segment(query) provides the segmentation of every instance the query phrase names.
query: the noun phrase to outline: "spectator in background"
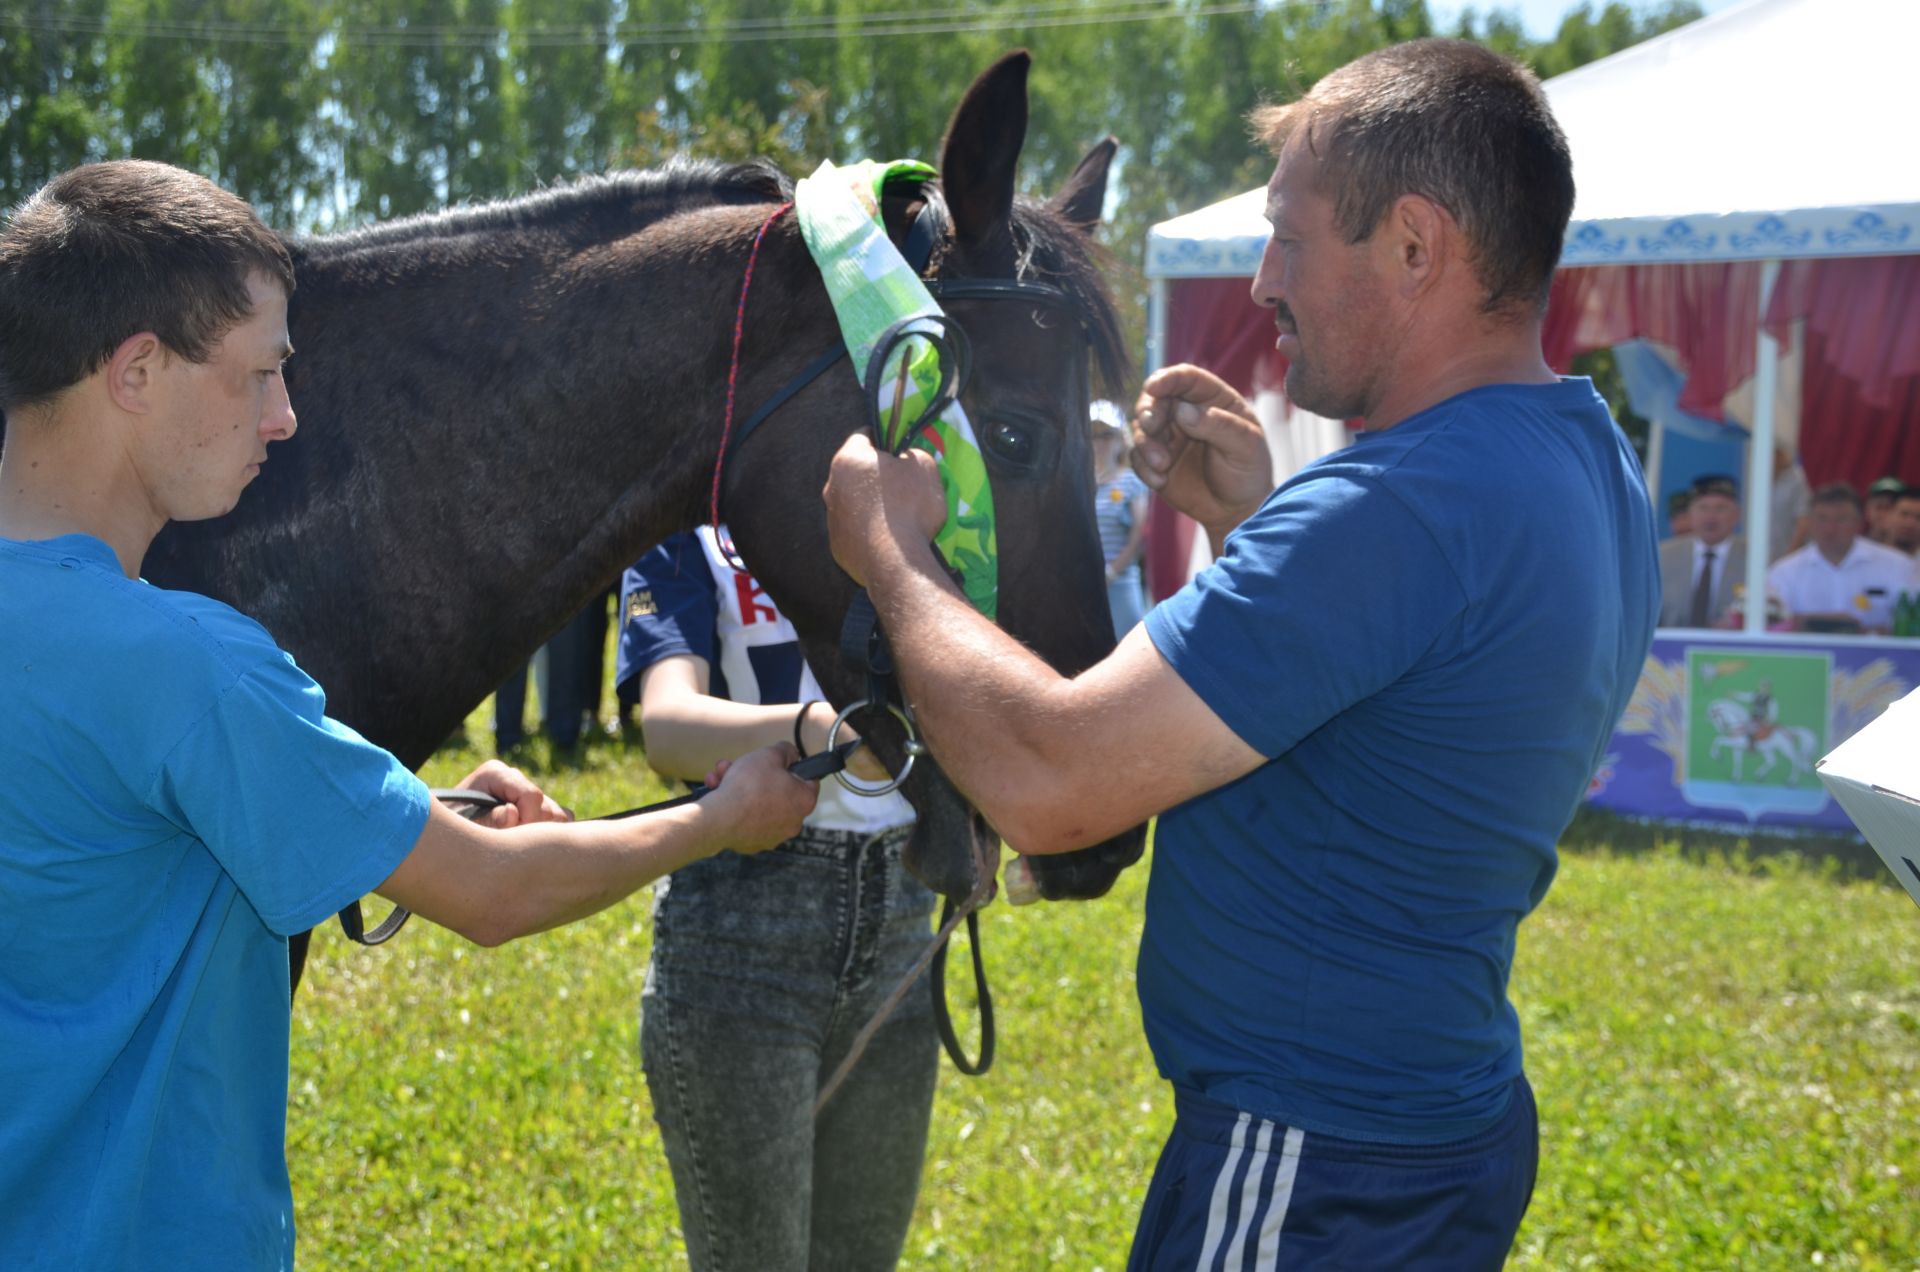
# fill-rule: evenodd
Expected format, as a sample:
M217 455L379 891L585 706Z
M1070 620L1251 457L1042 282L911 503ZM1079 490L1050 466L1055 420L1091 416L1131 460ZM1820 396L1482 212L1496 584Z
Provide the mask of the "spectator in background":
M1092 403L1090 426L1095 485L1095 516L1106 569L1109 602L1116 639L1121 637L1144 617L1145 604L1140 565L1149 506L1149 490L1125 463L1127 416L1115 402L1103 400Z
M1675 491L1668 499L1667 509L1671 537L1678 538L1692 534L1690 511L1692 495L1691 490Z
M1861 500L1850 484L1836 483L1821 487L1811 498L1809 519L1811 542L1775 563L1767 574L1768 590L1780 596L1797 629L1827 631L1863 629L1884 632L1891 628L1894 604L1902 591L1915 590L1916 563L1896 550L1861 538L1862 514Z
M1771 493L1771 520L1768 561L1773 562L1802 547L1807 541L1811 490L1804 470L1794 456L1781 448L1774 451L1773 479Z
M1890 524L1895 506L1906 485L1899 478L1889 475L1876 480L1869 486L1865 507L1865 537L1874 542L1886 545L1892 544Z
M1905 487L1899 494L1887 523L1890 546L1911 558L1920 548L1920 487Z
M1662 594L1661 627L1712 627L1734 602L1735 589L1745 585L1746 551L1744 536L1733 534L1741 517L1737 483L1729 476L1714 473L1694 480L1689 506L1692 535L1664 542L1660 554Z
M524 706L529 668L533 671L539 696L542 727L557 750L570 750L579 744L583 724L596 720L605 680L605 651L609 605L617 590L611 587L592 601L536 652L534 659L511 674L496 691L493 712L496 753L505 753L524 741Z

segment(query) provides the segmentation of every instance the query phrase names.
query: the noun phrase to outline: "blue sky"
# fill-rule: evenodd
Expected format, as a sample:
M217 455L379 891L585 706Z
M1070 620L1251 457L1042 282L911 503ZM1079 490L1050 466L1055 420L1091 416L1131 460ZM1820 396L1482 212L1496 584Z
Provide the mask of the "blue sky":
M1496 9L1512 12L1518 11L1523 26L1531 36L1541 39L1551 38L1558 28L1560 20L1565 13L1578 6L1580 0L1482 0L1478 3L1465 3L1460 0L1429 0L1429 10L1434 16L1436 28L1445 30L1463 10L1470 7L1481 13ZM1726 8L1738 0L1699 0L1700 7L1707 15ZM1653 7L1647 0L1629 0L1630 5L1638 11ZM1606 0L1589 0L1592 10L1597 13L1604 7Z

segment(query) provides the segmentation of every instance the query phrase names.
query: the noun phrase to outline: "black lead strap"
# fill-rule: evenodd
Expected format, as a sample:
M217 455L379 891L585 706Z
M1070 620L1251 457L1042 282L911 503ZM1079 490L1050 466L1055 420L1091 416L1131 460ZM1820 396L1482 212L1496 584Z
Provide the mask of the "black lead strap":
M355 900L339 911L337 917L343 933L352 942L369 947L383 944L401 930L411 916L411 911L398 905L371 931L365 930L360 901ZM855 738L787 766L790 774L803 780L818 781L844 769L851 754L863 743ZM434 799L454 807L462 816L473 819L506 801L485 792L466 788L432 788L429 792ZM706 796L712 788L695 784L686 794L662 801L585 820L619 820L690 804Z

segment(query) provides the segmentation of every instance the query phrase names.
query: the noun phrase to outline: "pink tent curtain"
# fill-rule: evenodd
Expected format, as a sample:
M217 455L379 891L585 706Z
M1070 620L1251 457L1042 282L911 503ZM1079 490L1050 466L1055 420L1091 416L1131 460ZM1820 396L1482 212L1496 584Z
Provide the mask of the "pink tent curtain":
M1804 322L1801 459L1811 482L1847 481L1860 488L1889 473L1920 485L1920 258L1920 255L1786 262L1768 306L1767 329L1784 340L1795 322ZM1564 372L1576 354L1641 336L1674 348L1686 377L1680 407L1704 418L1723 419L1722 400L1754 373L1755 313L1761 266L1756 262L1714 264L1614 266L1563 270L1556 277L1542 341L1550 363Z

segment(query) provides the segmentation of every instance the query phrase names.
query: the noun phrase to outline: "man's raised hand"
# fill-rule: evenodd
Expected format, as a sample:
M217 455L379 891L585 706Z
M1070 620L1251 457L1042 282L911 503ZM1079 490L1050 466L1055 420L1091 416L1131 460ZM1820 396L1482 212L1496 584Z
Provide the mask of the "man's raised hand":
M1207 529L1217 551L1224 535L1258 508L1273 488L1271 464L1264 434L1251 407L1239 394L1212 373L1187 363L1157 371L1146 380L1137 404L1132 439L1132 467L1146 485Z

